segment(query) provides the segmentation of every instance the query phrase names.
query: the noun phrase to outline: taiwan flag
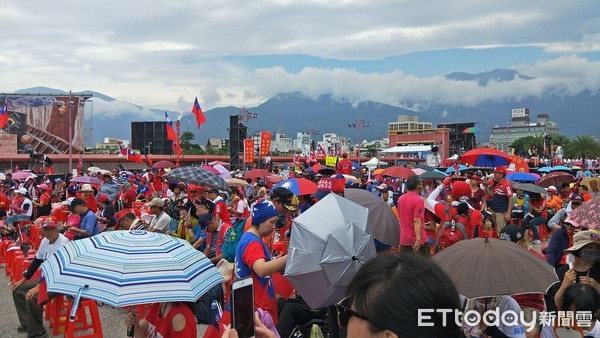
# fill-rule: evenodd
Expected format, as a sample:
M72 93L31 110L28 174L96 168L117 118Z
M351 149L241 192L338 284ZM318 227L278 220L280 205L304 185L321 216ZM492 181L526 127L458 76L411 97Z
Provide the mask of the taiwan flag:
M195 100L194 104L192 108L192 114L194 114L196 119L197 124L197 128L200 128L201 125L207 121L205 116L196 97Z
M128 155L127 148L123 146L122 142L118 142L120 154L124 155Z
M132 161L136 163L143 164L143 161L140 154L138 153L137 153L131 149L128 148L127 151L127 160Z
M165 112L166 127L167 139L174 141L177 141L177 137L174 129L172 121L169 118L167 113Z
M229 304L227 304L223 310L222 315L217 310L211 319L210 323L207 327L205 332L202 338L221 338L225 332L225 328L231 323L231 314L229 310Z
M3 129L8 122L9 120L8 115L7 104L7 100L5 99L2 107L0 110L0 129Z

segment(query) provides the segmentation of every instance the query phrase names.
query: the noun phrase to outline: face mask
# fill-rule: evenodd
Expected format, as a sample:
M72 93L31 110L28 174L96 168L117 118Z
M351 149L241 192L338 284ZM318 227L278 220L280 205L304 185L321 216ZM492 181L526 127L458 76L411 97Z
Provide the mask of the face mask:
M580 257L584 260L590 262L594 262L600 259L600 250L594 249L582 249L580 253Z

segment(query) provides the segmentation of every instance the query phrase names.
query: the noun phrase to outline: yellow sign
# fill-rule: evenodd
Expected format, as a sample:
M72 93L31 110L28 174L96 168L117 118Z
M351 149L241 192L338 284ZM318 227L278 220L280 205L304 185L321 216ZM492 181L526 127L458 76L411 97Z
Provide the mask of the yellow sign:
M336 157L334 156L326 156L325 161L325 165L329 167L335 167L336 165Z

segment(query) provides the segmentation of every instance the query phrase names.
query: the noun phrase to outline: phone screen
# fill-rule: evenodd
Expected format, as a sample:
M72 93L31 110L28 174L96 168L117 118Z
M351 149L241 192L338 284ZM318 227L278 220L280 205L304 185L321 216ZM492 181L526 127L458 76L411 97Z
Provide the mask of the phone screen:
M249 283L246 285L240 286L234 285L232 294L233 302L233 328L235 328L240 338L251 338L255 336L254 325L254 311L253 288L253 284ZM241 284L243 284L244 280L240 280Z

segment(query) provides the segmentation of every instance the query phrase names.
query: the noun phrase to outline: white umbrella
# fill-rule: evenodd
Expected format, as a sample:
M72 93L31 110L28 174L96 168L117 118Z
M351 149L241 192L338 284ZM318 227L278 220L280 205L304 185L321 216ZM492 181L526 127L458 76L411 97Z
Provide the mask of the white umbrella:
M309 306L314 309L334 304L343 298L346 288L355 274L364 263L376 255L375 244L372 236L367 233L367 221L369 213L368 209L335 194L330 194L324 198L293 221L288 257L285 271L285 275Z

